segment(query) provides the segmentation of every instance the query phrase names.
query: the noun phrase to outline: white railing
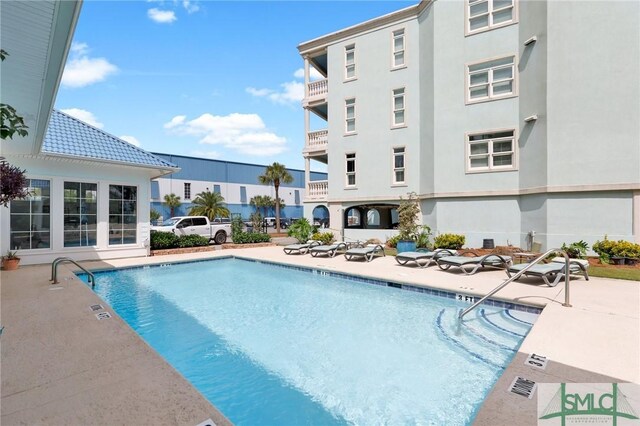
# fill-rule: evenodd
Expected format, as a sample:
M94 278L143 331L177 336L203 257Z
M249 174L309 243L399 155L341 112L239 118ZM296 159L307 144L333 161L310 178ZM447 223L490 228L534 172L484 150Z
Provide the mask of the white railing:
M319 80L312 82L308 83L308 97L311 98L327 94L328 92L328 79Z
M328 181L324 180L325 181L312 181L308 182L307 189L307 199L326 199L328 194Z
M307 137L307 147L310 148L319 149L326 148L328 144L328 129L323 130L315 131L308 132Z

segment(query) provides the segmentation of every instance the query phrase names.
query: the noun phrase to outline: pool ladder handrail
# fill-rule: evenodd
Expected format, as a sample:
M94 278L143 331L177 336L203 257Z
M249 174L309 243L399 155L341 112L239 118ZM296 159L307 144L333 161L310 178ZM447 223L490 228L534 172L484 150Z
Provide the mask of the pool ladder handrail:
M59 281L57 279L57 268L60 263L66 262L70 262L72 263L83 271L88 275L92 290L95 286L95 278L94 274L82 266L71 258L67 257L57 257L52 263L51 272L51 276L50 281L52 281L52 284L59 284Z
M561 253L565 259L565 301L561 306L571 307L570 300L569 284L570 280L570 259L567 253L560 249L556 248L549 250L538 257L521 270L502 283L480 299L459 314L458 319L462 320L464 316L486 300L487 299L512 282L518 279L536 264L547 258L551 253Z

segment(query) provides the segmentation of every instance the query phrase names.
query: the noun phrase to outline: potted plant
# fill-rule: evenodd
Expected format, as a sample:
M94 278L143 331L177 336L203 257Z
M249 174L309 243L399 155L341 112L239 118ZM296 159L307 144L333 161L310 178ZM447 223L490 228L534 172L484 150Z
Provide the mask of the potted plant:
M398 206L398 219L399 239L397 243L397 252L399 253L416 250L416 241L419 227L418 222L418 218L420 211L417 199L415 193L411 192L406 200L401 197L399 208Z
M9 250L6 255L2 257L2 269L7 271L12 270L14 270L18 269L19 265L20 259L17 255L17 251L13 251L13 252Z
M619 240L615 245L612 250L614 255L611 259L623 259L619 264L623 263L629 265L634 265L637 261L640 256L640 245L629 242L623 240Z

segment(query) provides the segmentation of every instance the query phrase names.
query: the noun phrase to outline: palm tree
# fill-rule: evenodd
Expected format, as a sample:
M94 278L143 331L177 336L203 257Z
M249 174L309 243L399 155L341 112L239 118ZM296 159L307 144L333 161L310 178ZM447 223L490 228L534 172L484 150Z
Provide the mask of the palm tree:
M181 204L180 197L176 195L173 193L169 194L164 195L164 203L170 210L170 216L172 217L174 216L175 208L179 207Z
M293 178L284 165L275 162L271 165L267 166L263 175L258 176L258 181L262 184L273 185L275 189L275 196L276 204L275 208L276 220L276 232L280 233L280 207L279 188L281 183L289 183L293 182Z
M268 208L275 205L275 201L270 196L266 195L258 195L253 197L252 197L250 201L250 205L254 206L258 210L263 208L263 217L266 217L268 212Z
M211 222L215 217L229 217L230 213L224 201L224 197L220 194L216 192L205 191L198 194L193 201L194 206L190 208L189 215L192 216L207 216Z

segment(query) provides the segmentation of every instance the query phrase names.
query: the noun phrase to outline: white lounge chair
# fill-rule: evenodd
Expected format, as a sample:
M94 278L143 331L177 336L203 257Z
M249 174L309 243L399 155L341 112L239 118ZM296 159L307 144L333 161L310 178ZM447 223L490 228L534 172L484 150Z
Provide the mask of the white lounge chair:
M346 260L350 261L354 259L358 259L363 258L368 262L372 261L373 259L381 253L383 257L385 254L383 246L378 244L371 244L364 247L358 248L353 248L346 251L344 255Z
M419 249L415 251L404 252L397 254L395 258L398 264L405 266L410 263L415 263L418 267L423 268L427 267L433 263L435 263L437 258L445 256L455 256L459 253L455 250L445 249L437 249L433 251L423 250Z
M564 258L554 258L551 263L533 265L529 270L525 271L523 275L528 276L540 277L549 287L555 287L565 275L565 268L566 266ZM590 280L587 272L588 265L588 261L580 261L580 259L570 259L569 270L569 274L578 274L584 276L585 280ZM518 273L530 264L525 263L510 266L506 271L509 278L513 274Z
M310 240L305 243L296 244L288 245L283 248L284 253L288 255L294 254L306 254L311 247L319 246L321 243L318 241Z
M502 268L506 268L510 266L512 262L512 257L495 254L489 254L484 256L467 257L463 256L445 256L436 259L436 262L441 269L446 270L453 266L460 268L466 275L471 275L477 272L481 268L487 267Z
M347 252L347 244L343 242L338 242L333 244L325 245L321 245L310 248L310 254L314 257L321 255L326 255L329 257L333 257L339 252Z

